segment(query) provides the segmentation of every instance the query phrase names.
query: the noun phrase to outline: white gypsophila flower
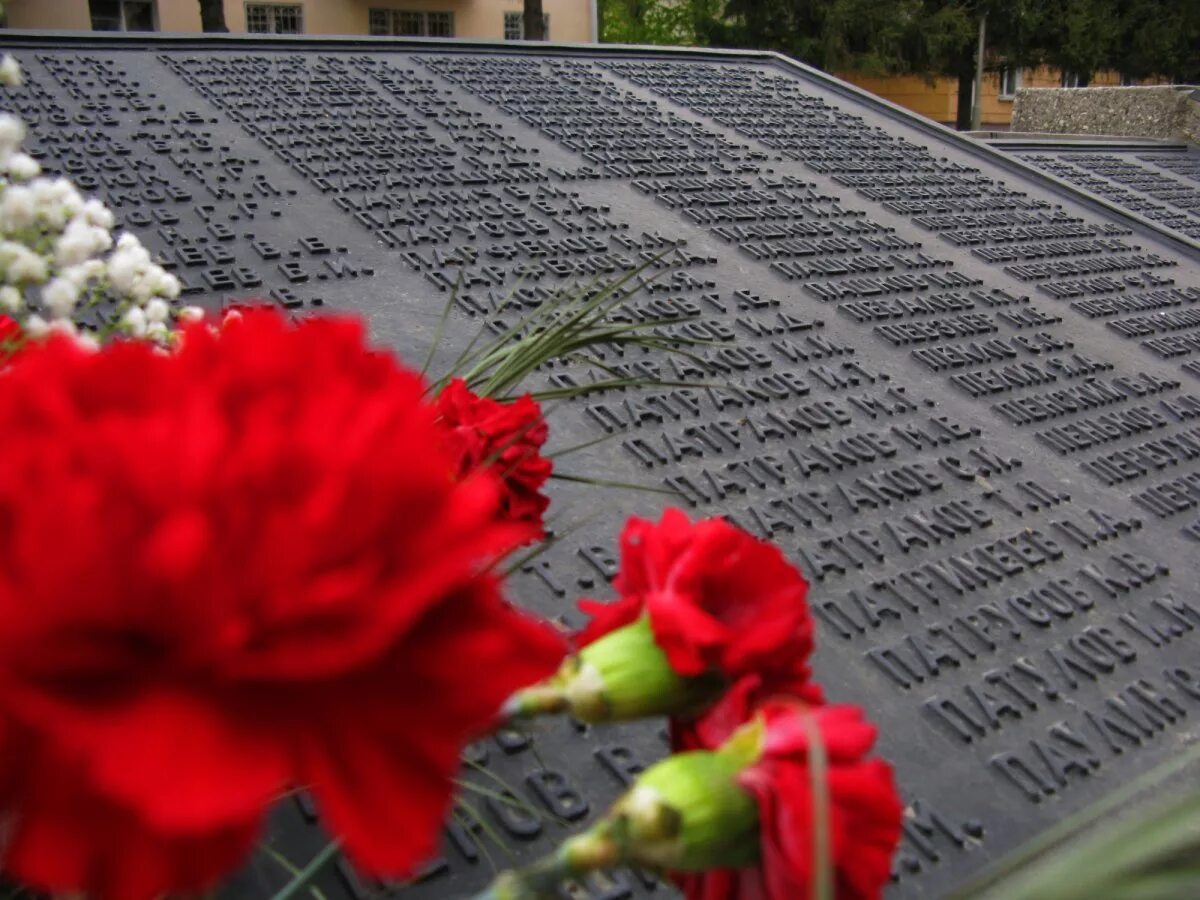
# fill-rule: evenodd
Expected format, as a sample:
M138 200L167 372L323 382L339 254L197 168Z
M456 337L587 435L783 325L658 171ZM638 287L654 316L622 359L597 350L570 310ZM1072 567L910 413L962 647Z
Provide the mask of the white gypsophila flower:
M152 323L165 322L168 320L170 311L168 304L163 300L159 298L153 298L147 302L144 309L148 321Z
M19 185L10 185L5 188L0 196L0 230L9 233L30 227L36 219L38 206L35 193L30 187Z
M148 325L145 313L141 308L136 306L130 308L121 319L120 323L123 328L135 337L142 337L146 335Z
M38 194L39 203L46 205L53 205L62 203L73 197L78 197L78 192L73 185L67 179L61 177L42 179L32 186ZM80 197L78 205L82 206L82 201Z
M142 247L140 240L134 235L128 232L124 232L117 238L116 246L117 250L130 250L137 249Z
M95 334L89 331L81 331L76 338L76 343L80 348L90 352L97 352L100 348L100 344L98 339Z
M21 182L28 181L38 176L41 172L41 165L26 153L15 153L9 157L6 168L11 178Z
M24 252L28 249L20 242L9 240L0 240L0 269L7 269L8 264L20 253Z
M16 288L10 285L5 285L0 288L0 309L9 314L13 314L19 311L23 301L22 293Z
M76 217L69 222L55 245L55 256L60 265L68 266L81 264L94 255L108 249L112 242L111 235L106 229L88 224L82 217Z
M192 305L187 305L178 310L176 317L180 322L197 322L203 320L205 316L205 311L200 307Z
M54 277L42 288L41 295L43 304L55 320L69 317L73 312L79 297L79 288L71 281L62 277Z
M0 152L7 156L17 150L25 139L26 128L22 120L10 114L0 114Z
M144 307L147 302L155 295L156 281L144 276L138 279L129 293L129 298L139 305Z
M71 183L63 178L39 179L29 184L34 193L38 209L39 219L56 230L61 230L67 222L75 217L82 211L84 204L83 198Z
M32 314L25 319L22 327L26 335L36 339L46 336L49 332L50 325L40 316L36 314Z
M170 290L174 285L177 296L178 290L178 280L169 275L158 265L149 262L134 280L128 292L128 297L140 305L145 305L152 297L161 296L165 290Z
M47 333L56 334L73 337L77 335L78 329L75 323L71 320L67 318L59 318L51 321L47 326Z
M87 259L82 263L64 268L60 270L59 276L68 279L82 289L90 281L96 281L102 279L107 271L105 262L101 259Z
M65 267L72 267L79 266L93 255L93 244L90 234L80 229L72 230L69 225L62 236L55 244L55 257L58 264Z
M148 255L142 248L132 249L122 249L119 240L118 248L109 258L107 265L108 279L113 290L120 296L128 296L132 291L137 281L149 263Z
M0 84L12 87L19 87L23 82L23 77L21 68L19 62L10 54L5 53L0 60Z
M161 322L151 322L146 329L145 336L150 339L157 341L166 341L170 335L170 331L165 323Z
M10 242L2 242L6 245L11 245L16 247L6 268L6 280L11 284L20 284L26 282L40 283L46 280L48 273L47 261L41 256L24 246Z
M115 226L115 218L113 214L100 200L93 198L85 202L79 216L90 225L103 229L108 232Z
M178 278L174 274L165 273L160 276L158 283L157 294L168 299L175 299L181 294L182 286Z

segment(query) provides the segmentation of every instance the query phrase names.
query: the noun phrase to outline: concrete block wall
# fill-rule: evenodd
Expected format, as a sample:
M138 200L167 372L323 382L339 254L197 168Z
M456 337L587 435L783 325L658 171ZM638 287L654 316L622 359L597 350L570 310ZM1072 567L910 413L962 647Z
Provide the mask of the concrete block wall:
M1200 144L1200 86L1161 85L1149 86L1079 88L1039 88L1019 90L1016 96L1012 127L1012 131L1135 136L1182 140Z

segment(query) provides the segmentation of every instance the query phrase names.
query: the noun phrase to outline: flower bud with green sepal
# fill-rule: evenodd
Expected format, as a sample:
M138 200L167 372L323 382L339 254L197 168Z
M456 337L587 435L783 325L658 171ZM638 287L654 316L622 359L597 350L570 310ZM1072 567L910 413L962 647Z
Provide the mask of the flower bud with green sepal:
M806 600L807 582L774 546L753 537L720 518L692 522L681 510L667 509L659 524L631 517L621 535L621 569L614 582L620 597L610 604L582 601L579 606L593 618L575 637L576 652L551 679L517 694L504 709L510 717L568 712L587 722L619 721L655 715L689 718L699 715L730 686L751 675L772 686L787 682L789 692L800 690L808 678L813 628Z
M725 688L725 680L716 672L693 677L679 676L655 640L648 618L642 617L631 624L611 632L564 661L558 672L547 681L518 692L509 702L505 711L509 716L524 716L565 711L581 721L592 723L629 720L657 715L677 715L705 709Z
M713 867L742 868L754 865L760 857L757 803L752 794L737 783L740 775L760 757L765 742L762 721L756 720L740 730L717 751L696 751L669 757L642 773L630 790L620 797L605 816L584 833L568 839L555 854L521 869L503 873L477 900L532 900L556 896L556 886L563 880L595 871L629 865L657 871L703 871Z
M476 900L531 900L554 897L557 883L598 869L630 865L667 873L691 900L752 896L761 900L809 900L832 895L842 900L878 900L890 876L891 858L900 837L902 808L888 764L869 755L876 731L854 706L815 706L795 697L776 697L763 702L715 748L678 753L648 769L589 832L567 841L555 855L524 869L506 873ZM701 728L694 733L699 740L716 733L717 729Z
M739 731L718 751L695 751L670 757L642 773L633 788L614 804L613 815L623 817L628 822L628 859L641 866L660 870L701 871L712 868L741 868L755 864L759 857L758 814L755 798L738 783L739 774L755 762L762 753L764 733L761 721L752 722Z

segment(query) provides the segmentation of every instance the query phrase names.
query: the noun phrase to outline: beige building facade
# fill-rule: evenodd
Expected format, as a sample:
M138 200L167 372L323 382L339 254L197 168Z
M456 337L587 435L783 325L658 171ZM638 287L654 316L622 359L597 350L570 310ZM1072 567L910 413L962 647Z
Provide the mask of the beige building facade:
M249 0L224 0L226 23L231 32L292 33L316 35L384 35L470 38L495 40L520 39L523 35L522 0L294 0L290 2L260 2ZM7 21L9 28L123 31L200 32L199 0L8 0ZM596 40L596 0L543 0L549 40L560 42L588 42Z

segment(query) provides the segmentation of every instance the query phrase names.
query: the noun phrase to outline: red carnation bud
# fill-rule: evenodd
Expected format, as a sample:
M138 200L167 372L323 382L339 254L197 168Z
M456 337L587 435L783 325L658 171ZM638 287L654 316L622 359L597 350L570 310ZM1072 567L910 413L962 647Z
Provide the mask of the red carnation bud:
M681 727L712 703L726 688L750 677L773 691L783 690L820 702L820 692L809 683L808 659L812 649L813 628L806 600L807 582L776 548L717 518L693 523L678 509L667 509L658 524L631 517L621 535L621 569L614 583L621 597L610 605L584 601L579 605L594 618L576 637L577 654L567 660L550 682L517 694L507 706L512 715L567 711L586 722L613 721L663 714L676 717Z
M539 405L527 394L512 401L502 402L474 394L462 379L454 379L447 384L437 397L436 406L446 442L455 460L455 474L461 479L485 469L497 478L502 486L500 513L506 520L534 526L538 538L544 533L542 516L550 501L541 491L552 472L552 462L540 454L548 435L548 429Z
M819 866L825 866L834 895L841 900L877 900L890 877L891 859L901 835L902 808L888 763L868 756L877 734L856 706L813 706L790 697L764 701L749 722L736 731L717 750L718 754L733 746L758 743L759 753L742 755L753 760L736 775L737 785L754 799L757 809L757 863L751 866L701 866L716 869L696 874L678 865L675 876L689 900L707 900L714 897L761 897L765 900L805 900L813 896Z
M718 518L691 522L682 510L666 509L659 524L631 517L621 535L621 569L614 583L622 599L609 607L587 601L580 606L594 617L576 639L582 647L646 614L656 639L674 670L685 678L716 672L732 680L745 673L792 667L811 653L813 628L806 601L807 583L799 571L786 561L779 549Z
M556 883L596 869L630 865L669 871L691 900L722 898L760 898L764 900L810 900L819 876L825 876L834 896L851 900L877 900L889 878L891 856L900 838L902 810L887 763L867 757L876 733L856 707L814 707L791 698L768 701L720 746L674 755L645 771L604 817L587 832L566 841L554 855L523 869L502 874L478 900L529 900L549 894Z

